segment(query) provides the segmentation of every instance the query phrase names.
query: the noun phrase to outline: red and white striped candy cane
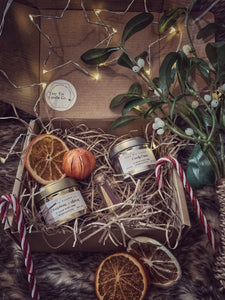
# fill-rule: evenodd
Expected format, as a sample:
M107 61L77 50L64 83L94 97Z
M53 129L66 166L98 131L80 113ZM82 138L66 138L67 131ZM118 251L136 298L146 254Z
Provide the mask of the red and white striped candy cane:
M28 281L30 285L30 287L32 299L39 299L39 294L37 288L36 280L34 271L33 262L31 256L30 248L29 243L27 238L26 229L24 222L23 215L19 202L15 196L11 194L4 194L0 199L0 211L2 223L4 224L6 220L7 216L8 209L8 205L11 204L12 207L15 215L19 234L20 236L21 246L23 253L25 261L26 270L28 275Z
M168 162L172 163L181 179L183 185L187 192L194 207L198 217L204 229L204 230L207 235L212 246L214 250L218 250L218 245L215 239L214 234L209 225L204 214L203 213L200 207L200 205L192 189L187 180L185 173L182 168L178 161L175 158L166 156L157 160L156 164L155 165L155 173L158 183L160 182L161 168L162 164L164 164ZM163 188L164 184L162 181L162 186Z

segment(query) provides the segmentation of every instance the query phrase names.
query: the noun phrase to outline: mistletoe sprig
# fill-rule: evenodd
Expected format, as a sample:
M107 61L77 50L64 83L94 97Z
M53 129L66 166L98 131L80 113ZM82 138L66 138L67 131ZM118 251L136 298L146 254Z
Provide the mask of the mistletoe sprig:
M183 16L189 40L189 44L184 46L182 51L170 52L166 55L159 69L159 76L156 78L152 78L145 71L145 61L147 57L147 52L143 52L135 57L132 57L127 51L125 46L128 39L151 24L154 16L150 13L142 13L135 16L125 25L120 44L113 47L91 49L84 53L81 58L84 62L90 65L99 65L107 61L111 54L118 51L122 52L117 61L119 65L126 67L137 73L144 83L147 88L147 92L143 92L142 86L138 81L131 85L127 93L117 95L111 100L110 108L113 109L118 106L122 106L122 115L113 122L110 128L112 130L124 126L137 119L153 119L152 127L157 133L161 135L168 130L186 140L190 141L196 145L194 156L198 159L205 154L214 170L217 179L225 178L224 136L225 124L225 41L219 42L210 42L205 45L205 50L207 59L203 59L198 56L189 31L189 24L191 17L191 12L196 1L194 0L188 8L174 8L167 11L163 14L159 22L158 28L160 34L165 33ZM203 40L214 33L219 29L225 30L225 24L210 23L198 32L197 38ZM195 88L195 74L199 71L209 87L207 91L200 91ZM174 94L173 89L176 80L179 86L179 91ZM182 119L185 126L181 128L177 120ZM195 169L195 174L199 171Z

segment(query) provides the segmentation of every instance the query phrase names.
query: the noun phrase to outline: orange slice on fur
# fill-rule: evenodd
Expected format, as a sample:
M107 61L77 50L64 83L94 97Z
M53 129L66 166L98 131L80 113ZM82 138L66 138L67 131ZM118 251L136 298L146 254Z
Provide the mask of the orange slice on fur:
M137 259L131 255L127 253L114 253L103 260L100 264L96 272L95 283L95 288L98 299L102 300L106 300L110 299L115 300L129 300L127 299L138 300L143 299L147 291L149 281L147 274L141 263Z
M173 254L163 245L158 241L148 237L142 236L138 236L140 237L136 237L128 242L127 252L133 255L139 259L145 266L148 271L151 283L161 287L166 287L170 286L174 283L181 278L181 269L179 264L177 260Z
M25 166L31 176L38 182L45 185L65 177L66 176L62 168L62 162L65 152L69 150L65 142L58 137L54 135L50 134L43 134L39 135L30 142L26 150L24 160Z

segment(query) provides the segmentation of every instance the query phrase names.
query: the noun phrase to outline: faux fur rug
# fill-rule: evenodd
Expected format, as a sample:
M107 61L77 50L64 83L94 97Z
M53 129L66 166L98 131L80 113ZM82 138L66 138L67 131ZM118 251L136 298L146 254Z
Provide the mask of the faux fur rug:
M162 289L152 286L149 290L146 300L150 299L165 300L195 300L199 299L210 300L216 300L225 299L225 294L220 293L213 275L213 269L215 256L209 243L207 237L203 231L195 212L189 199L187 198L189 211L192 225L190 231L182 237L178 247L173 252L181 266L182 272L182 278L173 286L166 289ZM74 300L92 300L97 299L94 289L94 278L96 269L101 261L108 254L98 253L86 253L75 252L71 253L59 253L55 254L41 253L32 253L39 291L42 300ZM0 226L0 299L5 300L26 300L31 299L27 279L23 256L20 249L3 231ZM206 187L200 191L196 191L197 197L206 216L217 237L219 236L218 231L219 225L217 199L213 187ZM9 120L0 120L0 149L1 157L5 155L17 136L21 133L26 132L24 126L20 122ZM0 194L11 192L19 157L15 147L15 152L0 169ZM13 115L13 113L7 105L0 103L0 107L1 115ZM31 117L19 111L22 119L27 120ZM182 153L180 157L185 161L185 153Z

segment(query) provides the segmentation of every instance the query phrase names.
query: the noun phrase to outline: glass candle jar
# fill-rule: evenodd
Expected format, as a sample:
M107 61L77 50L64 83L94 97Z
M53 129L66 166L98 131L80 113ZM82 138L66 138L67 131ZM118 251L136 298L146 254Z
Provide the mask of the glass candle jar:
M51 183L45 186L41 187L39 192L36 197L37 203L45 221L46 225L54 225L58 226L71 220L83 215L87 212L87 207L79 189L77 182L72 178L67 177L60 180Z
M117 173L125 174L124 179L128 178L129 174L134 175L138 175L144 172L154 169L154 167L156 160L153 152L144 138L140 137L133 137L135 138L130 138L119 143L114 146L111 150L109 154L110 162L111 160L112 165Z

